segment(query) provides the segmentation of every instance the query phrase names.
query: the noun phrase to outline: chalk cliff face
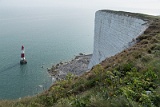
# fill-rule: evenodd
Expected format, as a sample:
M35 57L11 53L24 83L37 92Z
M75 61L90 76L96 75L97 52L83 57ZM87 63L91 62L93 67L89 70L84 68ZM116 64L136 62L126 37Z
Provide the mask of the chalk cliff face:
M90 62L88 67L89 69L93 67L94 65L98 64L102 61L106 59L106 58L114 55L120 52L126 48L130 46L134 43L135 38L142 34L146 29L148 26L148 22L144 20L137 17L134 17L128 13L122 12L118 12L107 10L99 10L101 11L97 11L95 17L95 21L94 40L94 48L93 55Z

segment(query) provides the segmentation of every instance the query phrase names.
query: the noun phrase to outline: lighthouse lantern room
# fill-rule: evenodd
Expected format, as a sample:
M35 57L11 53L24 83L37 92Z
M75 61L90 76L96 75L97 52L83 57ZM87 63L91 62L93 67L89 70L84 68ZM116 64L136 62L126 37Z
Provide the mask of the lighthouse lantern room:
M27 64L27 62L25 58L25 53L24 46L22 44L21 51L21 56L20 63L21 65L26 64Z

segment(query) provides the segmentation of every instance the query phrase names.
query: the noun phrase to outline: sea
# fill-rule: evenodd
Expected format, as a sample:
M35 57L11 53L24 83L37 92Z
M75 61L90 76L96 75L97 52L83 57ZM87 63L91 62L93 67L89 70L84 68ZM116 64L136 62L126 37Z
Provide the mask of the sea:
M54 82L51 76L48 74L47 69L60 62L68 61L70 60L80 53L89 54L93 52L93 48L94 18L94 12L89 10L81 9L66 9L60 8L62 9L48 8L8 8L2 7L4 8L0 8L0 100L9 99L16 99L25 97L30 96L34 96L47 90ZM21 46L23 45L25 49L25 57L28 63L24 65L20 65Z

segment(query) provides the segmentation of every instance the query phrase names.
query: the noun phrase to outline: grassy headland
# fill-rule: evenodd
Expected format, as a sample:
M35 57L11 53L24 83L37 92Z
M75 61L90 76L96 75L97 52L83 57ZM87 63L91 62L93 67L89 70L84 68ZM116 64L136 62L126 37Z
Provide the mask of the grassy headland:
M50 87L50 89L41 94L34 97L29 98L25 98L12 101L0 101L0 107L53 107L51 106L58 107L71 107L69 106L78 107L139 107L137 106L146 107L160 107L160 17L157 17L139 14L134 14L137 16L143 17L149 20L150 25L143 35L140 35L136 40L140 41L133 46L105 60L101 63L93 68L92 70L86 73L79 77L73 76L75 75L68 74L65 80L58 81Z

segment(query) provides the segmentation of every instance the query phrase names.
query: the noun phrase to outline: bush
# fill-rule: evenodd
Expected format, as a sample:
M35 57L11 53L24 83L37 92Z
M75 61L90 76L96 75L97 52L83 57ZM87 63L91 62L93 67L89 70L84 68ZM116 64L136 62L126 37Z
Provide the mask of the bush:
M160 107L160 95L151 95L151 99L153 103L156 107Z
M144 75L146 80L149 81L153 81L157 79L158 79L158 77L155 72L154 72L152 68L151 68L147 69L147 70Z
M74 107L85 107L90 104L90 97L89 96L83 97L77 97L76 95L76 97L72 99L71 105Z
M141 61L144 62L149 62L152 58L152 56L150 55L144 55L146 56L142 56Z
M144 94L141 94L141 96L140 100L139 100L144 107L151 107L152 105L151 99L150 99L148 95Z

